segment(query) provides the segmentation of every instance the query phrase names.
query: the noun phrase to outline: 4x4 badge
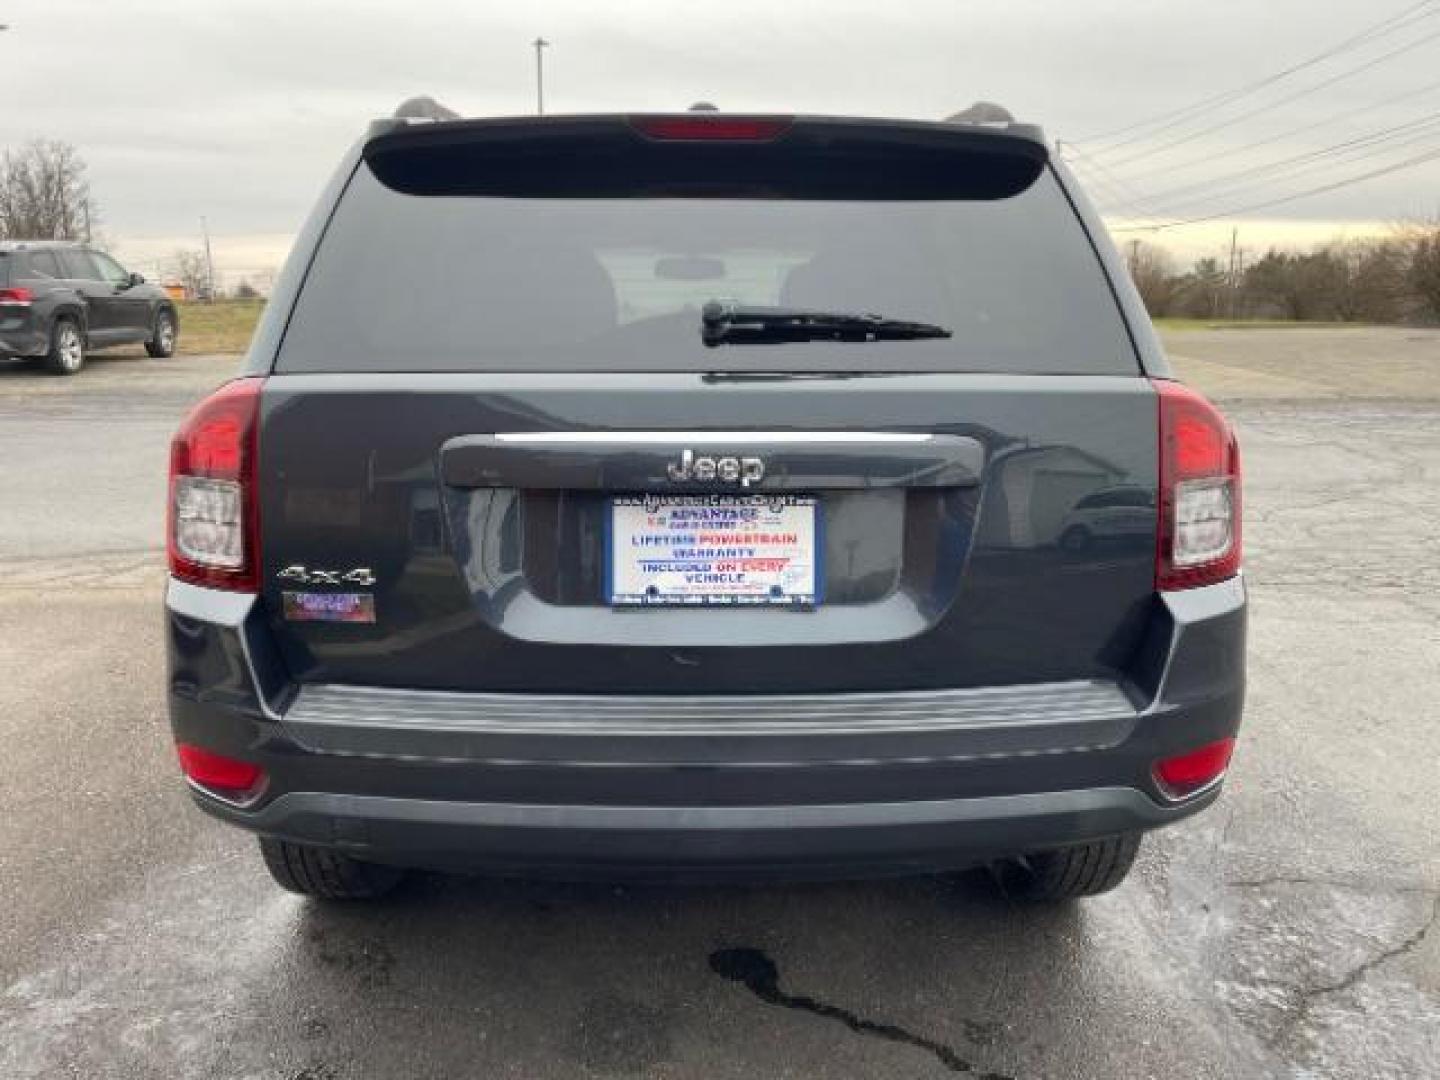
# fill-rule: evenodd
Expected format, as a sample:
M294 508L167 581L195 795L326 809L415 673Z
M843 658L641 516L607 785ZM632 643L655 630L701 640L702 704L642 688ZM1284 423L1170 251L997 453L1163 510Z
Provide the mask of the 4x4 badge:
M359 567L347 570L314 568L299 564L292 564L279 571L276 576L279 580L299 584L324 586L329 585L339 586L343 584L367 586L375 585L376 579L371 569L367 567Z

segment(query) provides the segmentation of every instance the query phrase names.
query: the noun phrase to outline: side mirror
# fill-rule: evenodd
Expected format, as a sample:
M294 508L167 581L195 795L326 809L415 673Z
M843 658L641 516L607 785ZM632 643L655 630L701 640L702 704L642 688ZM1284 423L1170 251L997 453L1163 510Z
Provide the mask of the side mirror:
M140 273L131 272L128 277L128 283L127 287L133 287L144 284L146 279Z

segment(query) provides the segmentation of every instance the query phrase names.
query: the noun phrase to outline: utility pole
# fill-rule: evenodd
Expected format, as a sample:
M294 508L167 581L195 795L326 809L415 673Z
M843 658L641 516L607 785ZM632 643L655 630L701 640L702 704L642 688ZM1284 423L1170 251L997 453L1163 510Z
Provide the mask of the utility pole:
M1232 228L1228 268L1229 286L1229 316L1230 320L1235 320L1240 280L1240 273L1238 239L1238 225Z
M1243 281L1245 269L1245 261L1246 249L1243 247L1239 247L1236 253L1236 271L1235 302L1238 308L1238 302L1243 285ZM1238 317L1240 312L1237 310L1233 317Z
M542 37L537 37L533 43L536 55L536 75L537 115L544 115L544 89L543 66L543 50L551 44Z
M206 262L207 280L206 288L207 294L205 298L206 302L213 302L215 298L215 290L213 260L207 218L202 215L201 222Z

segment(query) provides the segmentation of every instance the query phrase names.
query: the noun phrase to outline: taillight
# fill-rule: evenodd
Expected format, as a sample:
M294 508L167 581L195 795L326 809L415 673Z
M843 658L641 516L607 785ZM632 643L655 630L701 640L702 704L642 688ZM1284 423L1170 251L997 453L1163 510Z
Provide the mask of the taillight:
M250 376L227 383L201 402L187 416L171 443L168 547L170 572L181 580L210 587L249 592L258 591L259 559L256 481L258 451L258 411L263 378Z
M787 132L793 125L793 119L786 117L746 117L711 114L697 114L681 116L650 116L632 117L630 121L633 128L651 139L685 141L772 141Z
M1197 749L1156 762L1153 771L1158 786L1167 797L1178 800L1194 795L1216 783L1227 771L1235 745L1235 738L1226 738L1205 745Z
M227 798L242 798L254 794L260 787L265 777L264 771L258 765L218 754L190 744L180 743L177 747L177 754L183 773L193 782Z
M0 288L0 304L4 304L20 306L29 306L35 297L30 289L15 287L17 288Z
M1192 588L1226 580L1238 573L1241 562L1241 484L1239 451L1233 428L1217 408L1198 392L1178 382L1154 380L1159 402L1159 483L1156 588L1163 591Z

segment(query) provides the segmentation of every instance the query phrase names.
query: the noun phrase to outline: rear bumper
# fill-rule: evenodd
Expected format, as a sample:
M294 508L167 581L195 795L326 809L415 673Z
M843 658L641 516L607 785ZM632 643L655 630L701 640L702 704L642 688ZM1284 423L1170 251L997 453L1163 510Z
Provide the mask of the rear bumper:
M23 309L10 309L0 306L0 355L32 357L43 355L48 349L49 344L47 336L28 312Z
M338 848L375 861L520 873L613 876L729 873L801 875L920 872L1165 825L1200 810L1218 797L1215 788L1180 804L1165 801L1150 777L1154 761L1236 733L1242 706L1245 596L1241 580L1158 597L1142 649L1116 680L919 693L781 696L556 698L533 695L449 694L293 685L275 653L251 598L171 582L167 596L171 719L178 739L263 765L270 779L252 804L238 807L199 789L193 794L202 808L235 825L268 835Z
M261 833L343 850L362 858L435 868L482 869L520 875L598 877L655 877L780 874L787 877L934 872L1016 852L1054 847L1122 832L1155 828L1194 812L1217 795L1213 790L1196 805L1163 808L1139 790L1119 787L947 800L759 806L611 806L462 802L300 792L285 793L257 811L238 811L197 792L199 805L223 819Z

